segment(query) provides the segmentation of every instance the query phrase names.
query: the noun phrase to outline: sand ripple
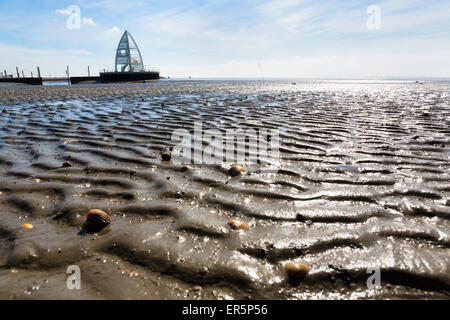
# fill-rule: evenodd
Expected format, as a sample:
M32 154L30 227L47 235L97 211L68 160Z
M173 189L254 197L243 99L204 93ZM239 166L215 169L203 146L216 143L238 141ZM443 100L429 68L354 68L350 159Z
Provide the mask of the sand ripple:
M11 87L0 89L0 298L132 298L143 299L214 298L260 298L264 299L402 297L447 298L450 290L450 158L450 84L311 82L298 82L295 87L288 82L226 81L162 81L154 84L27 88ZM170 134L177 128L192 130L195 120L203 120L203 129L260 128L281 130L281 167L276 171L269 171L262 165L239 178L229 178L226 166L192 165L186 172L180 163L161 162L160 151L171 145ZM95 237L78 235L87 213L91 208L99 208L111 214L114 223ZM282 264L296 258L312 269L305 281L297 286L289 283ZM66 290L66 267L72 264L80 265L82 272L82 290ZM382 289L367 290L367 268L381 267ZM252 228L248 231L234 231L226 223L232 218L244 221ZM24 222L34 224L34 229L20 229ZM61 167L66 160L72 162L72 167Z

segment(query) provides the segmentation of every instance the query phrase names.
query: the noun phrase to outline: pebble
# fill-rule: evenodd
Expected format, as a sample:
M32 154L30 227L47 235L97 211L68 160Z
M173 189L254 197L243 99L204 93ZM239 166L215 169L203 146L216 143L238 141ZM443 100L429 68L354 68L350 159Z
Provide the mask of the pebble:
M72 163L69 161L65 161L62 165L63 168L72 167Z
M303 281L306 276L309 273L310 269L306 264L296 261L291 261L285 264L285 269L290 280L297 281Z
M228 221L228 225L233 229L237 229L248 230L246 231L250 230L250 228L246 223L235 219L232 219Z
M230 177L231 176L237 176L241 174L247 170L243 167L239 165L232 165L229 170Z
M256 252L256 257L261 259L265 259L267 257L267 253L266 250L262 249L263 248L258 248Z

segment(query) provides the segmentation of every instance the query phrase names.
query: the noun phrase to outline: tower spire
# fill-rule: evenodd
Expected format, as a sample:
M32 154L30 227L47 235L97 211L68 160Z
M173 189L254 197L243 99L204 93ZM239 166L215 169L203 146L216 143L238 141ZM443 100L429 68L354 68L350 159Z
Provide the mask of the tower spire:
M134 39L126 29L119 42L116 52L115 71L118 72L127 72L144 71L144 68L141 54L139 49Z

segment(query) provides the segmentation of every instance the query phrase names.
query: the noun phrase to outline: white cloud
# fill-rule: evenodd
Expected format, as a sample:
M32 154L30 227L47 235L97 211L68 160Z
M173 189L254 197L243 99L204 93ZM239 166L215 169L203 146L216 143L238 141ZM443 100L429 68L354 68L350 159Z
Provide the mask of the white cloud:
M210 27L211 21L211 16L209 16L196 10L180 12L177 10L171 10L155 14L145 17L145 25L146 30L157 34L164 34L177 37L188 36L205 36L205 32L209 32L213 31Z
M78 0L78 3L84 8L88 8L106 10L114 11L118 12L122 12L129 9L133 9L145 6L147 2L140 0L129 0L125 1L121 0L97 0L99 1L91 0Z
M250 77L262 79L262 73L265 78L355 78L360 79L364 78L407 77L417 78L426 77L448 77L450 66L448 58L450 51L450 47L445 48L435 47L430 39L429 44L419 50L414 43L403 42L397 47L386 46L377 50L373 48L361 49L349 49L344 52L338 51L324 51L313 54L300 54L277 58L234 59L212 62L202 62L183 63L179 62L172 57L169 62L162 57L158 59L160 69L163 74L173 77L184 77L191 76L195 78L204 77L218 77L231 78ZM260 70L258 63L262 66ZM430 46L434 50L429 50ZM405 55L406 50L409 54Z
M117 27L115 26L105 31L106 34L120 33L120 29Z
M65 50L57 49L46 49L28 48L20 46L13 46L5 44L0 43L0 53L8 54L12 55L15 51L19 56L23 55L24 56L43 55L41 56L52 55L66 54L71 55L91 55L91 52L86 50L80 49L63 49Z
M83 18L82 21L84 25L94 26L98 26L97 25L92 18Z
M47 77L50 73L54 76L60 76L64 75L67 63L70 66L71 74L76 75L83 75L87 73L85 70L88 64L91 64L91 72L94 72L96 66L101 66L100 62L96 63L95 58L97 57L89 51L80 49L65 49L61 50L60 48L50 49L43 49L29 48L21 46L16 46L4 43L0 43L0 57L12 56L15 58L3 64L2 65L2 69L6 69L10 73L15 70L16 65L20 70L24 70L26 75L30 75L30 71L36 74L36 67L39 66L43 75Z
M70 15L72 12L68 9L57 9L55 12L55 13L63 15Z
M381 9L381 30L367 30L366 21L368 17L365 4L361 1L347 2L335 5L307 0L271 0L260 2L245 1L244 9L227 7L219 0L207 5L151 6L139 0L76 0L83 11L97 12L96 18L82 18L82 23L85 27L74 33L62 27L61 17L50 21L36 32L36 28L23 25L22 42L30 45L44 43L46 48L88 48L96 53L90 56L67 51L55 52L49 54L43 51L33 52L25 49L29 56L21 55L19 62L25 66L32 58L34 65L40 64L43 69L51 70L55 61L61 61L61 66L53 69L61 71L69 60L74 71L78 62L81 75L85 64L91 64L91 72L94 66L110 68L114 60L114 51L122 31L117 26L125 27L133 34L144 56L144 62L150 66L157 64L163 75L203 77L261 77L260 62L265 77L317 77L448 76L450 72L450 43L444 40L449 36L448 21L450 6L438 1L425 2L421 0L380 0L377 4ZM0 57L10 57L11 68L15 68L18 58L13 54L8 54L0 46ZM12 20L1 27L2 31L19 29L18 22ZM51 13L69 17L73 12L69 8L56 10ZM103 21L110 21L118 26L105 25ZM2 22L11 18L5 13ZM129 14L124 11L136 9Z
M307 1L304 0L274 0L267 2L263 3L256 7L256 11L259 11L260 13L267 14L279 13L280 12L287 9L292 11L292 7L297 7Z

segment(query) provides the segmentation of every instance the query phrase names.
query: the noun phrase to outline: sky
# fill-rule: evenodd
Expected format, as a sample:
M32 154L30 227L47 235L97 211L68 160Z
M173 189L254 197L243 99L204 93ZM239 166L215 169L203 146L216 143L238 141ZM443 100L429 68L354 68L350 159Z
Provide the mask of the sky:
M174 78L307 78L365 78L408 77L413 78L450 77L450 0L337 1L333 0L212 0L208 1L190 0L177 1L109 0L57 0L0 0L0 70L15 73L16 66L28 75L39 66L43 76L64 76L67 64L71 75L86 75L88 64L92 74L114 69L115 50L122 34L127 29L140 47L145 68L159 70L162 76ZM79 8L79 15L72 9Z

